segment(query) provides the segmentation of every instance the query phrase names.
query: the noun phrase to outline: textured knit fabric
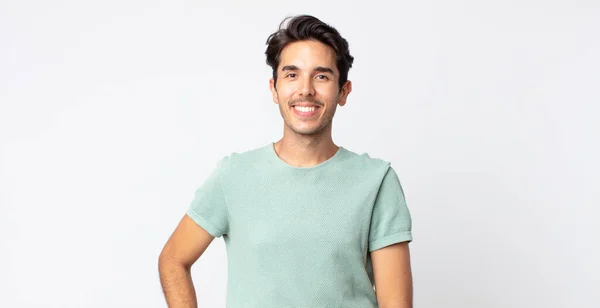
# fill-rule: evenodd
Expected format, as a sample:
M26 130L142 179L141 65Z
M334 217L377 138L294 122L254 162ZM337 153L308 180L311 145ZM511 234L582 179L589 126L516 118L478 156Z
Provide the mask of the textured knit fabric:
M187 213L193 220L213 236L223 238L226 244L228 267L227 308L366 308L377 307L370 252L398 242L412 241L411 219L397 174L388 162L370 157L366 154L359 155L341 146L333 157L313 167L294 167L280 160L271 143L266 146L242 153L234 153L222 159L214 171L197 191Z

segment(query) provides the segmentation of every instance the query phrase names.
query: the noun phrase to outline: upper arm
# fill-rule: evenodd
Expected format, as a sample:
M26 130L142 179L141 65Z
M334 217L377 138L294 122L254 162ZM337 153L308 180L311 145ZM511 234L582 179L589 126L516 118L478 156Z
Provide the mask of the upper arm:
M195 195L185 214L172 234L161 253L161 260L174 262L189 267L197 260L215 238L227 234L229 223L227 205L221 178L226 159L223 159L208 177L200 187L196 190Z
M413 286L409 247L409 242L401 242L370 252L372 262L376 293L378 303L381 308L389 307L400 308L412 308Z
M392 244L407 241L412 241L412 220L399 179L394 169L390 166L387 170L376 196L371 216L371 221L369 233L369 252L374 251Z
M376 198L372 213L369 237L369 250L372 263L375 286L378 303L380 308L412 308L412 277L410 261L409 244L412 240L412 220L399 179L394 169L390 166L383 179Z
M192 220L188 215L184 215L165 245L160 255L160 260L171 262L190 268L204 252L213 240L214 236L209 233Z

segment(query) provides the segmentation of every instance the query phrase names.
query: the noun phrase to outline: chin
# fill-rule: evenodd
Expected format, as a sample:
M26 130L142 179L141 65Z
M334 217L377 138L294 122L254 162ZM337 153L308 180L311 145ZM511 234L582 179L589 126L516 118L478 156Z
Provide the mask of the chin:
M292 118L290 122L285 121L287 128L291 131L296 134L307 136L316 135L322 134L326 129L328 125L324 125L323 121L316 120L311 123L304 122L296 123ZM293 125L298 124L300 125Z
M307 136L316 135L320 134L323 132L324 128L318 127L305 127L301 128L293 127L291 129L294 133Z

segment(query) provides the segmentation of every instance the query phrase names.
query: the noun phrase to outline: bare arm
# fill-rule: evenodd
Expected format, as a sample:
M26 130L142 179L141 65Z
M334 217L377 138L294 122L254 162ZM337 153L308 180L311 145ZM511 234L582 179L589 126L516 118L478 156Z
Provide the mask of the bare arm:
M402 242L373 251L371 254L377 299L380 308L413 308L413 290L412 275L408 242Z
M162 289L169 308L180 308L197 307L197 301L196 294L191 276L191 267L204 252L214 238L214 237L198 225L190 218L185 214L167 242L160 255L159 260L159 273Z

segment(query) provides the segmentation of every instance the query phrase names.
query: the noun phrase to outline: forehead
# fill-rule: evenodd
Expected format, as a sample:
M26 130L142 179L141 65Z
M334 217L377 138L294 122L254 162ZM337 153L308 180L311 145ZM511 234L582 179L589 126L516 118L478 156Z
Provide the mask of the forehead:
M280 57L279 69L287 65L294 65L302 69L312 69L316 67L328 67L337 72L335 50L329 46L320 42L312 40L308 40L306 41L299 41L288 44L281 52Z

